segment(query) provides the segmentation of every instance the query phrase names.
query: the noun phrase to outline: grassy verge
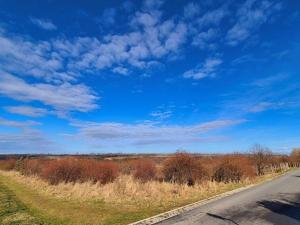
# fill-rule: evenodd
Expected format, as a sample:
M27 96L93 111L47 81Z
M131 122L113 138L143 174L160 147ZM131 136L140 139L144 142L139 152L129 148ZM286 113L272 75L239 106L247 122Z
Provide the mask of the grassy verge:
M30 225L41 224L47 224L47 222L37 218L37 217L33 216L32 213L28 207L20 201L14 193L5 185L4 184L2 180L0 182L0 221L2 225L7 225L20 224L24 225L26 224Z
M72 190L73 192L74 186L67 185L63 186L50 186L38 180L34 183L30 184L30 178L21 176L16 174L0 172L0 224L18 224L22 225L29 224L69 225L84 224L104 224L127 224L178 207L203 199L228 191L255 183L259 183L278 175L278 174L267 175L247 182L223 184L210 183L203 187L200 186L192 187L155 183L143 184L133 183L133 181L120 181L104 187L96 187L100 191L90 198L86 198L83 202L78 194L86 189L88 193L96 190L88 186L83 187L79 185L74 196L62 197ZM111 193L117 196L116 200L109 200L112 195L104 196L104 192L112 188L117 188ZM141 195L138 194L139 189L149 190ZM135 188L137 192L128 193L129 190L133 191ZM157 191L161 189L166 191L161 193ZM50 188L48 192L44 191L46 188ZM158 200L160 196L166 196ZM121 182L127 182L125 185Z

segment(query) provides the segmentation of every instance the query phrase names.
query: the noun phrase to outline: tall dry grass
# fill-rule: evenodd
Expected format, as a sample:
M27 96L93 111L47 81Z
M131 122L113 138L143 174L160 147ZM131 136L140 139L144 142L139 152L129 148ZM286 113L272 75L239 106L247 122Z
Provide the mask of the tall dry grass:
M105 184L89 182L79 183L60 183L56 185L49 185L49 183L42 179L36 176L26 176L14 171L0 171L1 175L7 176L11 178L15 181L32 189L43 195L50 196L55 198L80 201L103 201L107 203L122 204L164 204L168 205L172 202L180 201L201 199L222 192L235 184L226 184L222 182L207 181L190 186L186 184L180 184L156 181L142 182L136 179L131 175L122 175L112 182ZM251 184L253 180L245 179L239 184L244 185Z
M257 168L252 155L245 155L237 154L199 157L181 152L171 156L164 160L155 161L151 159L141 159L127 160L119 162L100 160L71 157L63 157L55 159L44 159L0 160L0 164L1 174L10 177L14 180L33 189L42 194L57 198L68 199L80 201L102 201L113 204L152 205L167 206L188 203L214 195L238 187L257 182L260 179L256 172ZM264 164L264 173L273 173L285 170L290 166L293 158L289 157L282 157L272 156Z

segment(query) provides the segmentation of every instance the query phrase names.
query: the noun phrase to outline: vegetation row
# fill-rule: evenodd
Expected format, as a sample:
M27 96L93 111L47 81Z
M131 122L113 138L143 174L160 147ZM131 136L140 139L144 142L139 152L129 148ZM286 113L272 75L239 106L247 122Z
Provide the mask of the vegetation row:
M78 157L59 157L51 159L42 157L33 159L24 157L18 159L11 158L0 160L0 169L8 171L11 170L19 171L21 174L29 176L38 176L53 185L63 182L67 183L84 182L89 182L105 184L114 181L120 174L130 174L136 179L142 182L147 182L152 180L191 185L205 181L210 180L218 182L237 182L247 178L251 178L272 172L279 172L291 167L299 167L300 163L300 149L294 149L290 156L284 155L275 155L268 149L259 145L255 145L250 154L241 154L237 153L224 155L206 156L202 156L191 154L184 152L178 152L164 159L160 158L148 158L113 160L101 160Z

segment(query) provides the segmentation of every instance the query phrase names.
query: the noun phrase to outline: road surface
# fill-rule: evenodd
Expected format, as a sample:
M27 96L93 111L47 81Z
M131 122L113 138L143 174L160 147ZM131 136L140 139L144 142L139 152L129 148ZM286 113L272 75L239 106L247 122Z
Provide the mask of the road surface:
M192 210L158 223L160 225L171 225L169 224L184 225L204 224L213 225L248 225L252 224L263 225L267 224L286 225L300 225L300 170L297 170L271 181L267 182L246 190L218 200L206 204Z

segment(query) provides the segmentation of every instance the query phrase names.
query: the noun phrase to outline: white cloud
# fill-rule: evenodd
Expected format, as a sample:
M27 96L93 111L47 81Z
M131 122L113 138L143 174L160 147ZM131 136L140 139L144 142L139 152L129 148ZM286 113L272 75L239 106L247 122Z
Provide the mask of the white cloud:
M189 18L189 19L193 18L198 15L199 15L200 11L200 7L197 3L191 2L187 4L184 8L184 17Z
M144 2L142 8L129 17L132 25L129 30L123 33L108 35L101 37L75 37L71 39L62 38L58 38L47 41L34 41L31 39L14 35L10 35L4 32L0 34L0 45L2 50L0 53L0 65L4 71L20 76L26 75L35 77L49 83L78 82L82 75L82 72L93 74L105 69L124 74L129 72L130 66L142 69L146 68L149 61L154 61L161 60L163 57L173 59L179 53L186 42L188 41L189 35L195 35L188 28L189 24L183 21L182 17L163 18L161 9L162 1L149 1ZM197 22L198 26L214 24L212 25L217 25L226 14L226 9L224 7L210 11L197 18ZM193 44L198 46L207 44L215 35L215 31L211 29L202 31L198 29L198 36L194 38ZM115 22L111 19L115 17L115 9L107 9L104 14L108 14L109 23ZM186 9L186 13L191 13L196 15L196 12L191 12L191 4Z
M4 126L18 128L28 128L32 126L36 126L41 124L39 123L34 121L28 120L30 121L22 121L8 120L0 117L0 126Z
M273 108L274 106L275 108L275 104L270 102L261 102L249 108L249 112L254 113L262 112Z
M8 120L0 117L0 126L12 128L16 128L10 132L0 132L0 154L7 153L47 153L51 152L52 153L60 150L60 146L56 143L52 141L39 130L34 126L42 125L35 121L27 120L29 121L22 121Z
M218 120L200 124L186 126L170 125L160 125L156 123L144 123L134 124L112 123L72 123L73 126L79 127L79 132L76 136L80 139L84 138L88 141L95 142L100 142L101 144L111 146L115 144L122 145L140 145L155 144L160 145L166 143L174 144L206 141L209 139L213 139L216 137L205 137L204 135L211 131L217 130L240 124L247 121L240 119L242 120Z
M127 75L128 73L128 69L124 67L119 66L119 67L114 68L112 71L116 73L122 74L123 75Z
M5 110L11 113L27 116L34 117L41 117L46 115L51 114L51 112L44 108L40 108L36 107L21 105L23 106L9 106L5 107Z
M149 114L151 115L151 116L161 120L167 119L167 118L171 117L173 112L169 110L165 111L155 111Z
M53 153L57 151L59 151L59 146L52 141L47 138L43 133L35 129L24 129L19 132L15 133L0 133L0 153L49 153L49 152Z
M271 15L280 9L280 4L268 1L250 0L246 0L237 12L237 21L231 29L227 33L226 37L228 44L233 46L236 45L242 41L245 40L255 31L262 25L267 22L267 21Z
M38 101L50 106L59 111L77 111L86 112L97 108L95 101L99 98L93 94L89 88L81 84L73 85L66 83L55 85L40 83L28 83L21 79L7 73L1 72L0 81L0 94L4 95L17 100L27 102L34 101Z
M35 25L43 29L48 30L56 30L57 28L51 21L42 19L34 18L30 18L30 21Z
M159 9L163 4L163 0L146 0L143 2L143 6L144 10L152 10Z
M21 74L24 76L32 76L37 78L42 79L48 82L55 82L70 81L74 80L74 75L70 72L63 71L64 69L62 62L63 62L63 58L58 54L54 50L49 42L40 42L34 43L17 36L9 36L6 34L0 34L0 45L1 49L0 54L0 63L1 69L10 72Z
M170 51L176 52L176 51L179 47L180 46L186 41L187 32L187 28L185 24L183 23L179 23L173 31L174 32L169 33L169 35L166 40L165 43L165 48Z
M186 71L183 75L184 78L191 78L197 80L202 79L206 77L214 77L216 73L216 71L219 65L222 64L222 60L218 58L207 58L205 62L194 69Z
M299 96L299 82L294 80L294 82L289 81L289 85L286 85L286 82L282 82L286 79L291 77L285 74L280 74L278 75L270 76L255 80L247 85L243 84L243 88L239 91L232 93L228 96L224 96L225 98L229 97L229 99L224 101L221 106L222 110L221 115L226 116L230 115L231 116L240 117L250 113L257 113L270 110L280 110L283 112L292 112L300 107Z
M210 28L206 31L201 32L197 34L193 37L193 39L192 44L202 49L204 49L213 48L215 44L211 42L218 36L218 32L217 29L211 28Z
M228 15L228 11L226 7L224 6L217 9L211 10L207 12L202 16L197 19L196 22L199 27L208 27L215 26L219 25L223 18Z
M270 86L276 84L277 84L281 81L287 80L286 79L290 76L286 74L277 74L277 75L266 77L259 79L258 79L251 83L251 85L259 87L265 87Z

